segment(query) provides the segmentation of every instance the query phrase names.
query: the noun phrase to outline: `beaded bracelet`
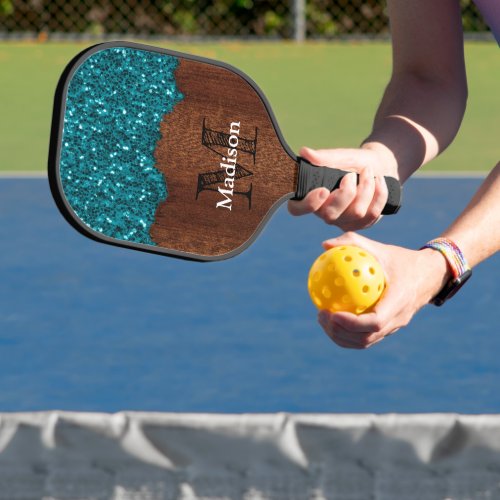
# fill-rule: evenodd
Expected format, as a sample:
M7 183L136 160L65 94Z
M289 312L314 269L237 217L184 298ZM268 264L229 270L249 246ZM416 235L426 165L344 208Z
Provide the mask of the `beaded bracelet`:
M462 275L470 269L462 252L458 246L451 240L447 238L436 238L425 244L422 248L431 248L440 252L446 259L451 269L454 279Z
M472 273L471 269L459 247L451 240L447 238L436 238L425 244L421 249L428 248L439 251L445 258L451 270L453 277L445 286L441 291L432 301L435 305L441 306L447 299L452 297L470 277Z

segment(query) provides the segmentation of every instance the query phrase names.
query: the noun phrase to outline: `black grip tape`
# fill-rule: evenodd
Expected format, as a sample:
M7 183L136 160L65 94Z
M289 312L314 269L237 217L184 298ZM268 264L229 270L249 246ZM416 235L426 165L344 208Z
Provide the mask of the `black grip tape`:
M343 177L349 173L339 169L321 166L315 166L306 160L299 157L299 172L297 185L297 189L294 200L302 200L311 190L321 187L325 187L331 191L338 188ZM400 183L395 177L384 176L388 190L388 200L382 212L383 215L395 214L401 206L402 190ZM357 182L359 182L359 175L357 175Z

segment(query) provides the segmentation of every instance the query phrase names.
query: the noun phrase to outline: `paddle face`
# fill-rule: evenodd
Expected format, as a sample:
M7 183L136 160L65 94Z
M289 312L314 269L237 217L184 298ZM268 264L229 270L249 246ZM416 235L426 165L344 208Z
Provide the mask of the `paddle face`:
M197 260L218 260L233 256L245 249L256 237L269 217L282 201L294 196L297 173L297 160L282 138L267 101L255 84L240 72L224 64L166 50L125 42L100 44L82 53L72 61L61 78L56 94L49 163L49 178L54 198L65 217L79 230L93 239L127 247Z

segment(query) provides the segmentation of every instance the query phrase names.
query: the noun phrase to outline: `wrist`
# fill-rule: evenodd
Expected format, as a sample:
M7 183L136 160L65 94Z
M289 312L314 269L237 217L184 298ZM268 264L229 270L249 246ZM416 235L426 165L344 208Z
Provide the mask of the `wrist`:
M423 260L420 265L420 269L424 269L425 273L423 276L424 282L423 286L425 291L425 303L429 302L439 293L452 277L452 273L445 257L441 253L429 248L424 248L418 251Z
M393 152L387 146L380 142L374 141L370 141L368 140L362 144L360 149L368 150L374 152L379 157L380 163L382 166L382 171L378 173L399 179L398 164L395 156Z

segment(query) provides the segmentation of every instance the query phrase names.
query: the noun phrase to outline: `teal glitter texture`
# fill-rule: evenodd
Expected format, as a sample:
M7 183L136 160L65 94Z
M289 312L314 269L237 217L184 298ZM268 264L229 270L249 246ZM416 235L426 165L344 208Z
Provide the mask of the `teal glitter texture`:
M163 116L171 111L184 97L177 88L174 73L179 61L175 57L158 53L129 48L109 48L95 53L83 62L74 74L68 87L61 152L60 175L65 196L77 216L90 228L112 238L155 246L149 233L157 207L167 196L164 177L155 167L154 151L160 136L160 124Z

